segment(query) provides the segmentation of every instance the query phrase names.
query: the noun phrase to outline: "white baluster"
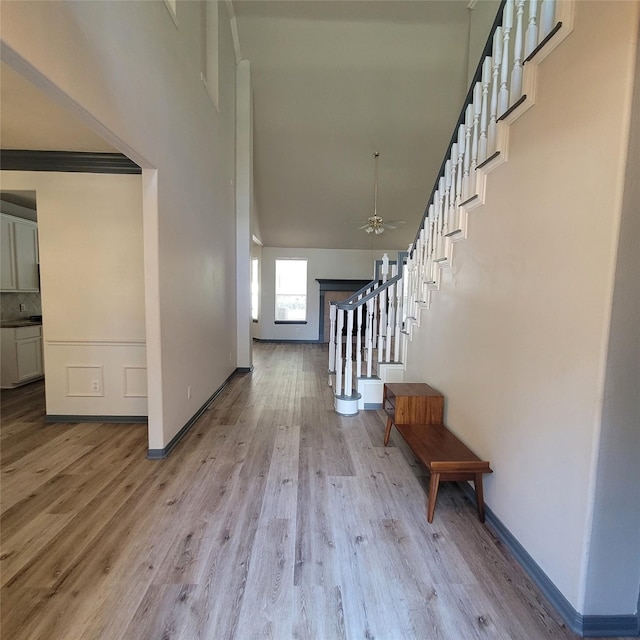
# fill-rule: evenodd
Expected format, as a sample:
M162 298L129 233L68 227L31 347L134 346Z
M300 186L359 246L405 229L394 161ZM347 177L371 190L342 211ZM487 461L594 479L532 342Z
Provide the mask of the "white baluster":
M352 394L353 376L352 364L353 362L353 317L354 313L352 309L347 310L347 322L346 345L345 368L345 396L349 398Z
M458 131L458 138L457 142L458 146L458 166L456 174L457 175L456 192L456 208L458 208L463 200L463 174L464 170L463 166L466 140L465 135L465 129L463 124L460 124Z
M539 42L543 41L554 27L555 19L555 0L542 0L540 19Z
M511 76L510 101L511 106L521 97L522 91L522 63L523 41L523 17L525 0L517 0L516 5L516 25L514 45L514 57L513 68Z
M439 234L439 241L440 245L439 250L439 256L444 258L445 252L444 227L445 223L445 217L446 213L445 208L445 181L444 177L440 177L438 183L438 194L439 198L437 207L439 212L440 221Z
M404 297L404 291L405 277L401 278L396 285L395 321L394 340L394 351L393 362L399 362L400 358L400 347L403 321L404 307L403 301Z
M452 175L452 164L451 159L448 159L445 164L444 189L445 187L444 210L444 221L443 234L446 236L449 232L453 205L452 207L453 199L451 195Z
M329 372L335 372L336 344L335 338L336 336L336 307L334 303L330 303L329 315L330 321L330 329L329 352Z
M482 103L482 86L481 82L476 82L473 93L473 124L472 143L471 166L471 184L475 185L476 183L475 171L478 164L480 125L480 118ZM474 185L473 193L469 195L474 195L476 190Z
M363 309L363 305L359 304L357 308L357 327L356 350L356 375L359 379L362 375L362 327ZM362 300L362 293L358 298L358 300Z
M336 350L336 370L335 395L340 396L342 395L343 365L344 366L342 355L342 335L344 324L344 310L340 309L337 309Z
M470 197L470 172L471 150L471 136L473 120L472 109L472 105L468 105L465 114L465 134L463 174L462 194L463 201Z
M506 0L502 27L503 41L502 50L501 73L498 116L500 116L508 109L509 101L508 81L509 77L509 47L510 33L513 21L513 6L514 0Z
M371 337L374 350L377 346L378 337L377 332L378 327L377 326L378 321L377 317L378 303L378 298L377 295L374 299L372 324L371 327L372 335ZM378 289L379 285L376 283L374 286L374 290Z
M389 362L391 358L391 350L394 326L395 324L395 308L394 304L395 300L395 284L389 286L387 299L388 299L387 327L386 332L387 337L385 348L385 362Z
M384 284L386 282L389 271L389 258L387 254L383 254L382 263L382 275L383 277L382 280Z
M373 334L374 312L374 299L371 299L366 302L367 308L366 344L367 354L367 377L371 379L372 375L373 349L373 340L372 338Z
M386 289L382 289L378 297L379 306L378 315L378 343L377 347L378 351L378 362L382 362L384 354L385 340L386 336L385 332L386 328L386 318L387 314L386 307Z
M526 59L533 51L537 47L538 37L537 12L537 0L529 0L529 10L528 23L525 41L524 58Z
M487 150L488 148L487 131L488 127L488 95L491 76L491 57L486 57L483 63L482 72L482 90L481 105L480 128L480 135L478 157L478 163L480 164L486 160L488 156Z
M490 107L490 113L488 129L488 153L493 154L496 150L496 134L497 122L499 82L499 76L502 54L502 44L503 40L501 27L497 27L494 37L493 45L492 68L491 96Z
M450 210L449 217L450 225L449 227L451 232L459 230L457 213L458 199L459 195L457 189L458 182L457 178L458 168L458 143L456 142L452 144L451 151L451 156L450 160L451 164L451 179L450 202Z
M434 207L434 220L435 224L434 231L434 238L435 258L439 258L439 253L438 253L440 245L439 246L440 220L441 215L440 206L440 201L439 192L437 189L434 193L433 205Z

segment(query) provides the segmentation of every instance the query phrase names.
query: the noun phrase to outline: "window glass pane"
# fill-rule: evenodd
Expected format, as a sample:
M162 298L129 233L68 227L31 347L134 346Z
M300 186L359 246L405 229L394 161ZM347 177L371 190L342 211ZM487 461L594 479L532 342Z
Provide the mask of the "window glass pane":
M299 259L276 259L276 278L275 321L306 321L307 276L307 261Z

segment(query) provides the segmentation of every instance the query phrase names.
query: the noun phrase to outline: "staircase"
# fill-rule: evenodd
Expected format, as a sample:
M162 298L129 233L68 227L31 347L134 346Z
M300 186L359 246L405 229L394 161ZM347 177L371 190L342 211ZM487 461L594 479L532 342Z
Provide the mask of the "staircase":
M329 346L329 383L334 390L336 412L342 415L355 415L360 410L381 407L384 382L402 382L407 349L414 327L419 326L422 312L429 309L432 294L440 288L441 272L452 266L455 244L467 237L467 214L485 203L488 175L508 159L509 126L535 104L537 66L573 31L574 0L504 0L501 5L446 152L415 239L406 253L400 253L396 262L390 262L386 254L377 266L374 280L344 302L330 304L331 331Z

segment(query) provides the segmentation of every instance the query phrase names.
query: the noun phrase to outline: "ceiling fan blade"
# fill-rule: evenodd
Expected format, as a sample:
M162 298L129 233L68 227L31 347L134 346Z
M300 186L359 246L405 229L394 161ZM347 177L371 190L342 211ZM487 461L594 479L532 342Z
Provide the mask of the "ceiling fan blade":
M365 229L370 226L368 222L367 224L361 225L363 226L358 227L358 231L359 230Z
M390 221L386 221L385 224L397 225L401 225L406 223L406 221L402 220L388 220Z

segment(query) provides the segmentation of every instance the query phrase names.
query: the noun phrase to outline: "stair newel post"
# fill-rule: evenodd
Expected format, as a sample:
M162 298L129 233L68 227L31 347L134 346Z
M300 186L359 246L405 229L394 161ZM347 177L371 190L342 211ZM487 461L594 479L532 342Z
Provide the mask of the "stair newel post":
M331 373L335 372L336 356L336 307L335 303L330 303L329 313L330 325L329 355L329 372Z
M542 0L540 18L539 42L543 40L550 33L554 26L555 16L555 0Z
M387 282L389 270L389 258L387 253L383 254L382 263L382 274L383 278L382 279L383 283Z
M476 82L473 93L473 125L471 163L471 182L474 186L472 193L469 195L475 195L476 191L475 184L476 184L475 173L478 163L480 128L480 119L482 103L482 86L481 82Z
M502 53L502 44L503 40L501 27L497 27L493 40L492 70L490 112L488 130L488 154L495 153L497 145L496 138L498 103L499 81L499 77Z
M335 395L342 396L343 372L343 366L344 366L342 354L342 347L343 341L342 337L344 325L344 310L337 309L336 347L336 364L335 372L336 370L335 387Z
M537 12L537 0L529 0L529 7L528 24L525 39L524 58L526 59L533 51L537 45L538 37Z
M491 78L491 57L486 57L483 63L482 72L482 87L480 125L480 135L478 157L478 163L484 162L488 156L488 141L487 136L489 112L488 111L488 100L489 86Z
M470 197L470 190L471 140L473 119L472 112L472 105L468 105L465 114L465 131L463 180L462 189L462 197L463 201Z
M367 377L372 377L373 346L374 311L374 299L371 299L366 302L367 308L366 342L367 356L366 360L367 362Z
M386 335L387 337L385 347L385 362L389 362L391 358L391 348L395 318L395 310L394 306L395 300L395 284L391 284L388 289L388 306Z
M510 68L509 67L509 43L513 20L513 12L514 0L506 0L503 17L502 32L503 37L499 101L498 117L500 116L509 108L509 97L508 84Z
M513 54L514 54L513 68L511 76L510 101L511 106L520 98L522 91L522 58L524 34L523 31L523 21L525 0L517 0L516 5L516 25Z
M444 183L445 191L444 206L445 212L444 219L443 234L446 238L450 230L450 227L456 222L452 219L453 207L453 199L451 195L452 175L452 164L451 159L448 159L445 164L445 170Z
M345 391L344 395L348 397L352 396L353 374L353 352L353 326L354 312L351 308L346 311L347 315L346 347L345 362Z
M358 304L356 315L357 328L356 331L356 375L359 379L362 375L362 328L363 308L363 304ZM358 298L358 302L363 298L362 294Z

